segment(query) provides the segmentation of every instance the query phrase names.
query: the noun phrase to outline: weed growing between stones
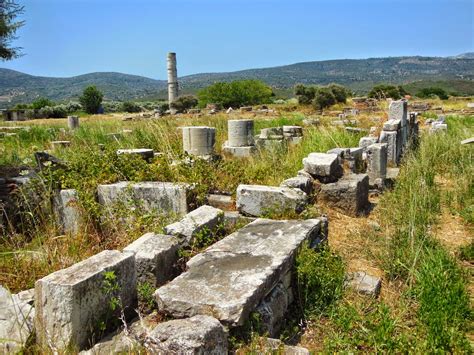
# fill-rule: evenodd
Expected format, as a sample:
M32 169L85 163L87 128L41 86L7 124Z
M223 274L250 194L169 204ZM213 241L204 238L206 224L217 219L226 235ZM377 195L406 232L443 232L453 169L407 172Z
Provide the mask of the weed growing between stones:
M152 310L156 308L156 301L153 295L156 289L153 285L148 282L137 283L137 290L138 302L139 312L142 314L149 314Z

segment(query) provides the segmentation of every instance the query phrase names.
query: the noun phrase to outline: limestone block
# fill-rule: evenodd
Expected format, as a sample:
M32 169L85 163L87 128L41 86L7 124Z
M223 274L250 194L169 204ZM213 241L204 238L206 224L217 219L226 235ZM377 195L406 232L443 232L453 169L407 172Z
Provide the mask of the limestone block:
M367 175L363 174L350 174L345 176L335 183L321 185L321 190L318 199L324 202L328 205L341 211L346 214L356 216L365 214L367 212L369 205L368 195L369 189L369 179Z
M392 101L389 106L388 112L389 120L400 120L401 127L403 127L407 125L408 115L408 110L407 101L405 100L398 100L396 101Z
M302 347L296 346L285 345L282 341L278 339L268 338L264 338L262 342L261 342L265 349L258 349L263 353L267 354L274 353L288 355L310 355L310 351L307 349Z
M238 224L239 226L243 226L247 224L256 220L256 217L251 217L245 216L241 214L237 211L225 211L224 214L224 222L226 226L230 227L234 227Z
M283 323L284 317L289 305L289 298L288 291L280 281L274 288L264 299L254 311L260 315L260 331L271 336L277 336L280 330L281 324Z
M254 145L254 138L253 140L254 132L254 120L228 120L228 147L246 147Z
M79 128L79 117L77 116L68 116L67 120L68 122L68 128L72 130Z
M431 126L429 131L430 133L431 134L439 132L446 132L448 128L447 124L441 123L437 123Z
M178 222L169 225L164 228L165 233L177 236L183 244L191 245L194 239L200 232L207 231L215 231L223 222L223 211L219 209L206 205L204 205L192 211L186 215Z
M337 154L317 153L310 153L309 156L303 159L304 170L322 182L329 182L334 181L341 177L343 173L342 167L339 163L339 158Z
M383 128L384 131L398 131L401 127L401 121L398 119L391 119L384 123Z
M0 352L4 354L10 353L12 354L19 353L22 349L31 335L33 331L34 308L29 303L22 300L16 295L12 295L8 290L1 286L0 287Z
M291 269L296 255L302 244L307 241L315 246L326 239L322 232L324 222L320 219L296 220L280 220L258 219L219 241L187 262L188 270L157 290L155 294L159 310L177 318L189 317L199 314L214 316L224 324L231 327L243 325L250 314Z
M118 154L116 155L135 155L140 156L147 161L151 161L154 157L154 149L140 148L138 149L118 149L116 153Z
M268 128L265 128L261 129L260 134L260 138L263 139L272 139L272 137L279 137L283 138L283 131L282 127L272 127Z
M114 184L98 185L98 199L99 203L108 208L112 208L115 203L132 203L137 200L140 202L140 206L149 211L156 209L159 212L168 213L185 214L188 210L188 194L191 189L189 184L162 182L143 182L137 183L123 182L119 182Z
M313 190L313 181L315 181L311 178L306 177L302 176L298 176L296 177L290 178L283 181L280 186L282 187L297 188L301 190L307 194L311 194Z
M123 249L123 253L132 253L135 258L137 280L138 284L146 282L153 286L159 286L170 280L176 275L175 264L178 259L178 250L180 246L179 239L173 236L151 233L147 233Z
M371 186L377 186L382 187L387 174L387 143L377 143L372 145L367 148L367 173L369 177L369 182Z
M77 198L77 191L74 189L67 189L65 190L60 190L57 194L54 199L54 205L57 216L57 221L60 226L62 233L75 235L79 233L81 228L84 224L82 215L82 211L78 203Z
M398 165L400 157L401 152L401 148L399 144L400 139L398 137L398 133L394 132L382 131L380 137L380 143L387 143L387 162L394 165Z
M377 137L368 136L360 138L359 143L359 147L364 148L364 149L370 145L378 142L378 138Z
M363 148L357 147L353 147L355 148L349 148L349 154L346 158L346 159L349 163L349 167L353 173L357 174L362 173L366 170L365 168L365 164L363 160L363 152L364 152Z
M104 292L104 272L113 272L118 286L117 294L126 313L132 312L136 304L136 275L134 257L131 253L123 254L117 251L106 250L68 268L57 271L37 281L35 285L35 324L37 339L40 345L47 347L52 346L57 350L64 350L74 346L80 350L90 346L95 333L96 337L100 332L98 328L100 322L112 319L111 311L108 306L111 296Z
M62 140L60 141L51 141L51 145L52 149L61 148L65 148L70 146L71 144L71 142L70 141Z
M380 278L375 276L370 275L363 271L353 273L348 276L348 282L349 286L353 288L360 293L377 298L380 293L382 283Z
M209 194L207 197L207 204L210 206L223 210L234 210L235 208L235 204L233 199L232 196L216 194Z
M236 147L230 146L228 142L226 141L223 146L222 149L224 154L227 154L236 157L249 157L256 153L257 152L257 148L255 145L247 146Z
M228 353L228 346L227 337L223 327L218 320L210 316L204 315L197 315L190 318L169 321L158 324L146 337L145 341L152 353L175 354L204 354L219 355Z
M299 176L306 177L310 179L314 182L314 179L311 174L310 174L303 169L302 169L297 172L297 176Z
M286 137L302 137L303 135L303 130L301 126L284 126L282 127L283 135Z
M238 211L244 214L252 216L261 216L266 213L283 213L292 211L298 213L303 210L307 202L307 194L300 190L286 187L278 187L255 185L239 185L237 189L237 198L236 203Z

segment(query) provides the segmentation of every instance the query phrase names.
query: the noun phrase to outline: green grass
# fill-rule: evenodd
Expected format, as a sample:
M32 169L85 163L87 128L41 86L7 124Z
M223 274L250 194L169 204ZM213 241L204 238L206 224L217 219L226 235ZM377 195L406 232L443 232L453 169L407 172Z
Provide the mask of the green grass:
M317 318L312 331L322 333L323 343L318 350L325 352L391 352L440 353L444 352L467 353L473 351L465 335L471 329L472 313L467 285L468 277L459 260L452 256L432 233L436 224L444 222L439 218L443 211L462 217L466 225L472 224L473 187L474 173L472 148L459 145L460 140L474 135L474 117L459 117L448 117L448 134L424 135L419 150L405 157L399 178L393 191L387 192L381 197L377 211L382 229L372 242L377 244L379 263L392 283L398 285L399 298L389 304L357 296L348 291L342 300L330 305L328 314ZM464 260L472 257L472 245L463 248L459 254Z

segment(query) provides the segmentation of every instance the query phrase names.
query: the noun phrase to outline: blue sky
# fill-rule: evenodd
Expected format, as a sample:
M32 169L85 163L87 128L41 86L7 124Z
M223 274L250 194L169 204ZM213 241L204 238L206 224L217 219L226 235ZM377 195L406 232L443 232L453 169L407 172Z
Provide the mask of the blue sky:
M17 0L26 7L23 20L27 23L17 34L21 37L13 44L24 48L24 57L8 62L0 62L0 66L36 75L51 76L70 76L99 71L113 71L164 79L166 75L166 52L177 51L178 75L206 72L231 71L243 69L274 66L316 60L412 55L449 56L474 50L473 0L233 0Z

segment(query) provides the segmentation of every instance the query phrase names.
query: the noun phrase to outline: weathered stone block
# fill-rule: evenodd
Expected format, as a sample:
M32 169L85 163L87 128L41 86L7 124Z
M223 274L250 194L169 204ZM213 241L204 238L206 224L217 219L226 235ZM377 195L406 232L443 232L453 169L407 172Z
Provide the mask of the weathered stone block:
M280 281L274 288L264 299L254 311L260 315L260 331L271 336L276 336L280 330L284 317L289 305L289 296L288 291Z
M283 135L286 137L302 137L303 135L303 130L301 126L284 126L282 127Z
M341 177L343 173L342 167L339 163L339 158L337 154L315 153L310 153L309 156L303 159L304 170L312 175L313 177L318 179L322 182L329 182L334 181Z
M224 221L225 225L230 227L234 227L238 224L241 226L245 225L256 220L256 217L252 217L244 216L237 211L225 211L224 214Z
M392 101L389 106L388 112L389 120L400 120L401 127L406 126L408 118L408 110L407 101L403 100L400 100L396 101Z
M178 250L180 246L178 238L168 235L163 235L152 233L147 233L123 249L123 253L132 253L135 258L136 271L138 283L148 283L153 286L159 286L170 280L176 275L175 264L178 259Z
M257 147L253 145L251 146L247 146L235 147L228 145L228 142L226 141L223 146L222 149L223 153L226 154L236 157L241 157L245 158L251 156L257 152Z
M17 295L12 295L8 290L1 286L0 287L0 352L4 354L15 354L20 352L33 332L33 328L34 308L26 302L21 300Z
M307 195L302 190L284 187L278 187L255 185L239 185L237 189L237 200L236 202L237 208L241 213L253 216L260 216L266 213L275 212L273 213L295 212L299 213L303 210L307 202Z
M276 136L278 137L279 135L282 139L283 137L283 131L282 127L271 127L269 128L265 128L261 129L259 137L263 139L271 139Z
M68 189L64 190L60 190L57 194L54 199L54 204L57 217L57 221L60 226L62 233L70 234L75 235L79 232L84 223L82 216L82 212L77 199L77 191L74 189Z
M167 226L164 229L167 234L176 236L180 239L181 243L189 245L192 244L194 238L202 231L213 231L220 225L223 223L223 218L224 214L222 210L210 206L204 205L192 211L183 217L180 221Z
M134 155L142 157L143 159L147 161L151 161L154 157L154 150L152 149L144 148L141 148L137 149L118 149L116 153L118 154L116 155Z
M181 127L182 131L183 143L183 150L187 153L191 155L200 156L204 157L213 155L214 151L215 137L215 128L203 126L193 126L189 127Z
M374 186L383 187L387 172L387 143L377 143L372 145L367 148L367 173L369 177L369 182L370 186Z
M290 178L283 181L280 186L282 187L297 188L301 190L307 194L311 194L313 190L313 179L308 177L300 176L295 176L297 177Z
M347 214L356 216L365 214L367 212L369 205L368 195L369 187L369 179L367 175L363 174L351 174L345 176L335 183L326 184L321 186L320 194L318 196L319 199L332 207L340 210Z
M210 206L223 210L235 210L235 203L232 197L232 196L216 194L209 194L207 197L207 204Z
M398 165L401 153L400 140L397 132L382 131L380 137L380 143L387 143L387 161L394 165Z
M138 183L122 182L118 183L98 186L98 202L106 207L112 207L117 203L132 203L137 200L140 202L140 206L147 210L151 210L155 209L160 212L168 213L185 214L188 210L188 194L191 188L189 184L161 182L142 182Z
M227 337L224 329L218 320L210 316L202 315L198 315L190 318L169 321L158 324L148 335L145 340L147 345L153 353L186 354L206 354L219 355L228 353L228 346Z
M118 286L117 295L121 301L123 309L127 313L132 311L136 305L136 276L134 256L128 253L124 254L117 251L106 250L68 268L53 273L37 281L35 285L35 324L37 339L40 345L47 347L53 346L57 350L64 350L73 348L84 349L91 345L92 338L99 333L98 327L101 322L111 318L111 311L108 306L111 296L104 293L104 272L113 272Z
M364 148L364 149L370 145L374 144L378 142L378 138L377 137L367 136L365 137L360 138L359 143L359 147Z
M178 318L187 317L199 314L213 315L225 325L232 326L243 325L249 315L281 280L292 267L297 252L305 240L315 246L326 238L323 232L325 220L316 219L283 221L279 220L258 219L216 243L187 262L188 270L155 292L159 310Z
M360 293L374 297L378 297L380 293L382 283L380 278L375 276L369 275L365 271L361 271L350 274L348 278L348 282L349 286L353 288Z
M260 353L268 354L272 354L274 353L288 355L310 355L310 351L307 349L302 347L296 346L285 345L281 340L277 339L269 338L265 338L261 343L264 349L259 349Z
M401 121L398 119L391 119L384 123L383 128L384 131L398 131L401 127Z

